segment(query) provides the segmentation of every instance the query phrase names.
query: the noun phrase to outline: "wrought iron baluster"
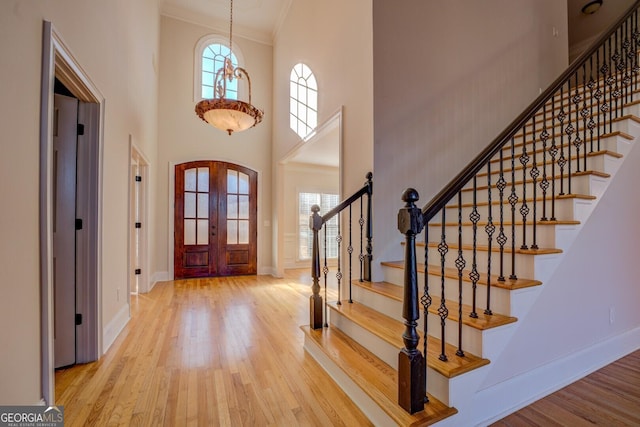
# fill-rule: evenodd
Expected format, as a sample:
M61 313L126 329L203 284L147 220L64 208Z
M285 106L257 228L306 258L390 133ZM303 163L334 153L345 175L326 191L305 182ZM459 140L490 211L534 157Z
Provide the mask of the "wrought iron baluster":
M537 164L536 130L536 118L534 114L532 118L532 141L533 161L530 175L532 179L533 195L532 224L532 240L531 249L538 249L537 240L537 181L540 174Z
M549 181L547 177L547 142L549 138L549 134L547 129L547 125L546 102L543 106L543 129L540 135L540 139L543 145L542 152L543 158L542 162L543 166L542 175L542 179L540 182L540 187L542 191L542 217L539 219L542 221L547 221L547 191L549 187Z
M519 211L522 217L522 221L523 239L520 249L528 249L526 237L526 231L527 217L530 211L527 203L526 196L527 167L530 158L527 152L526 143L526 126L523 126L522 133L523 131L523 139L522 152L519 160L522 166L522 204Z
M516 192L515 169L515 137L512 136L511 141L511 192L508 200L511 206L511 243L512 241L511 250L511 263L512 271L509 278L516 281L517 277L515 271L515 252L516 254L515 241L516 205L518 202L518 196Z
M428 247L429 238L428 233L428 224L424 224L424 243L425 241L424 260L425 269L424 274L424 285L423 294L421 298L421 302L423 306L424 321L423 324L423 355L427 355L428 343L428 315L429 309L432 304L432 298L429 292L429 276L428 268L429 264ZM424 367L424 385L426 391L427 389L427 365L425 362ZM425 403L430 402L427 395L425 392Z
M325 300L324 309L324 326L328 328L327 318L328 320L327 313L327 302L328 304L327 295L327 279L329 270L327 262L327 227L325 222L324 227L324 249L323 247L324 257L323 275L324 277L324 302Z
M564 121L567 117L564 109L564 97L563 92L564 86L562 86L560 90L560 110L557 118L560 124L560 156L557 163L560 169L560 190L559 195L564 195L564 168L567 162L567 161L564 155Z
M609 51L608 64L605 69L605 83L609 89L609 98L607 101L606 93L606 89L605 89L603 109L605 119L608 111L609 115L608 119L609 127L609 132L612 132L612 109L613 107L612 102L613 98L612 94L613 90L613 86L615 81L612 75L612 63L611 65L612 58L611 37L609 37L608 42ZM606 63L607 57L603 58ZM606 53L606 44L605 46L605 55Z
M491 308L491 271L492 249L492 238L496 228L493 223L492 210L492 197L491 174L491 162L488 161L487 168L488 206L488 213L487 222L485 226L485 231L488 236L488 250L487 273L487 295L486 308L484 311L485 314L490 315L492 314ZM474 315L475 313L475 288L474 290ZM479 275L475 282L478 283Z
M341 213L337 217L337 234L336 238L337 246L337 270L336 274L338 295L338 299L337 304L341 305L342 294L341 293L341 281L343 277L341 265L341 244L343 239L341 233Z
M555 122L556 118L555 113L555 93L552 97L552 110L551 114L552 118L552 132L551 139L552 137L551 145L549 149L549 153L551 157L551 220L554 221L556 220L555 213L556 189L556 177L555 172L556 158L558 151L556 143L556 126Z
M601 70L600 63L600 48L596 52L596 90L593 96L596 100L596 114L597 126L596 124L597 132L597 149L599 152L601 148L600 145L601 136L603 127L606 126L602 120L601 107L600 101L603 97L603 92L600 88L600 82L603 81L603 88L607 88L604 84L604 77L600 77Z
M580 114L583 120L583 170L587 172L587 130L588 128L587 119L590 115L590 111L587 107L587 98L586 91L588 87L586 80L586 61L583 65L583 78L582 82L583 98L583 105Z
M472 269L468 276L472 282L472 310L469 317L476 318L478 317L476 311L476 303L477 285L479 278L479 274L477 268L477 228L480 217L477 207L477 179L474 175L473 182L473 207L469 217L472 223L472 235L473 239L472 252ZM459 228L459 236L461 242L461 228ZM461 220L459 220L459 227L461 227ZM462 284L460 276L460 286ZM459 272L461 275L461 270Z
M590 133L590 152L594 152L594 130L596 126L593 115L593 100L595 96L594 93L594 88L596 87L596 83L593 77L593 56L591 56L589 60L590 64L590 77L587 86L589 90L590 97L590 101L588 110L589 120L587 127ZM586 153L585 156L585 171L587 167Z
M621 106L620 116L624 116L624 108L626 103L630 102L630 89L631 77L629 73L629 63L633 61L633 57L634 55L630 48L631 44L629 37L629 18L624 23L623 31L624 35L623 47L624 63L624 73L622 83L623 81L624 95L624 101Z
M449 248L446 242L446 216L445 214L446 208L443 208L441 217L442 223L441 239L438 245L438 252L440 253L441 261L441 302L438 311L441 323L441 353L438 358L442 361L447 361L448 359L445 352L445 332L446 320L448 316L448 310L445 301L445 256L447 253Z
M568 120L568 124L564 130L567 136L567 149L568 153L567 158L567 182L568 194L572 194L572 170L571 166L572 148L572 136L575 128L573 126L571 122L571 115L572 111L571 106L571 81L570 77L567 81L568 89L567 87L568 101L568 112L567 116Z
M638 29L638 10L636 9L633 14L633 22L632 43L632 47L631 51L632 53L637 51L638 47L640 47L640 32ZM633 67L632 72L634 83L635 90L638 90L638 76L640 71L640 67L638 63L638 55L634 53L633 58ZM631 101L633 101L633 95L634 91L632 89L632 97Z
M618 116L619 106L619 99L621 96L621 92L619 84L619 76L618 76L624 67L620 53L619 49L618 38L618 30L616 30L614 34L615 38L615 50L612 59L615 70L614 79L614 89L612 94L615 104L616 117ZM610 111L610 121L613 121L612 111Z
M360 215L359 219L360 233L360 251L359 255L360 269L360 274L359 281L363 283L364 263L365 258L363 249L363 245L364 227L365 221L363 215L363 200L364 199L360 198Z
M456 356L464 356L464 352L462 349L462 302L463 280L463 270L466 266L466 262L463 256L462 224L462 192L458 191L458 198L458 256L455 262L456 267L458 271L458 288L459 292L458 301L458 348L456 352ZM442 335L443 342L445 339L445 335ZM475 195L475 186L474 188L474 197Z
M504 177L503 154L503 150L500 150L499 158L500 160L500 177L498 180L496 185L499 191L499 201L500 199L499 207L500 219L499 232L497 241L500 246L500 254L499 258L500 264L500 269L498 281L505 282L504 271L504 247L507 242L507 238L504 232L504 191L507 184Z
M349 303L353 303L352 296L352 280L353 282L352 273L352 262L353 256L352 233L352 205L349 205L349 244L347 250L349 257Z
M576 172L580 172L580 150L582 146L582 140L580 136L580 123L579 119L580 109L580 103L582 100L582 98L578 91L579 87L578 82L578 75L576 72L575 77L575 93L572 99L575 107L576 136L573 144L576 149Z

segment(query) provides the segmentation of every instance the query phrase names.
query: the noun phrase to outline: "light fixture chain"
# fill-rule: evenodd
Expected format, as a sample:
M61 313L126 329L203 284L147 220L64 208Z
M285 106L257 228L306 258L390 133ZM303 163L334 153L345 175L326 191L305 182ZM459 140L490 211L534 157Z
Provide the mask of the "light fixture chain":
M229 57L231 57L232 45L232 38L233 18L233 0L230 0L230 27L229 46L229 51L230 49Z

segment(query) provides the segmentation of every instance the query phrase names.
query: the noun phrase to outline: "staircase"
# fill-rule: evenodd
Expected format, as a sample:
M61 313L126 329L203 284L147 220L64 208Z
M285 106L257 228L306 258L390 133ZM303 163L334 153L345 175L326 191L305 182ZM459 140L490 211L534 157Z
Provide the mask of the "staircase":
M406 218L424 218L407 227L407 241L397 243L405 246L406 259L383 261L383 281L352 280L350 297L328 303L328 327L314 329L304 325L305 347L376 425L423 425L462 426L479 424L509 410L514 401L494 402L491 409L482 408L484 402L506 393L501 384L487 384L484 380L518 329L519 321L542 307L535 305L546 283L550 282L610 184L633 150L638 151L636 139L640 136L640 114L637 55L622 55L617 59L611 44L612 37L623 53L625 36L638 44L636 5L584 55L470 165L469 172L461 173L449 190L445 190L420 211L415 205L418 199L416 190L404 192ZM399 353L408 347L406 336L417 332L420 338L417 350L426 356L426 403L423 410L411 414L397 403L404 389L417 387L424 379L399 379ZM608 67L594 66L594 54L613 58ZM420 319L412 318L411 309L420 306Z

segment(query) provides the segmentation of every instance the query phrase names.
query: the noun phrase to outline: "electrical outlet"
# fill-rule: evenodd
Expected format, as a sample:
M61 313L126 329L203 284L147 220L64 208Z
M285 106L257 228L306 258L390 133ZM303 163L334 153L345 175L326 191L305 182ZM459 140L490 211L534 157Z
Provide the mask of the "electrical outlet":
M609 312L609 320L610 324L613 324L615 320L615 312L613 307L610 307Z
M553 37L557 37L559 36L559 32L557 28L555 27L552 28L552 33Z

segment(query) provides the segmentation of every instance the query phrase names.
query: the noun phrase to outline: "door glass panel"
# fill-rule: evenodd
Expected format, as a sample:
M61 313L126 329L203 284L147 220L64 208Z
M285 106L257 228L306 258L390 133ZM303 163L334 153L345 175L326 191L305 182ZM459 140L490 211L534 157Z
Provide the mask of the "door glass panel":
M194 218L196 215L196 193L184 193L184 218Z
M197 218L209 218L209 197L208 193L198 193L197 198Z
M184 219L184 245L192 245L196 244L196 221L192 219Z
M239 177L239 188L238 193L243 194L249 194L249 176L244 173L240 172L238 173Z
M209 228L209 221L207 220L199 220L201 219L197 220L197 242L196 244L200 245L204 245L208 244Z
M209 168L198 168L197 171L197 184L198 192L208 192L209 190Z
M238 221L238 243L241 244L248 244L249 242L249 221L247 220L242 220Z
M185 170L185 175L184 190L187 191L196 191L196 168L193 168Z
M238 196L234 195L228 195L227 198L227 218L238 218Z
M242 196L238 196L239 200L238 213L238 218L241 219L249 219L249 196L240 195Z
M238 171L228 170L227 173L227 193L238 193Z
M227 244L237 244L238 242L238 221L236 220L227 220Z

